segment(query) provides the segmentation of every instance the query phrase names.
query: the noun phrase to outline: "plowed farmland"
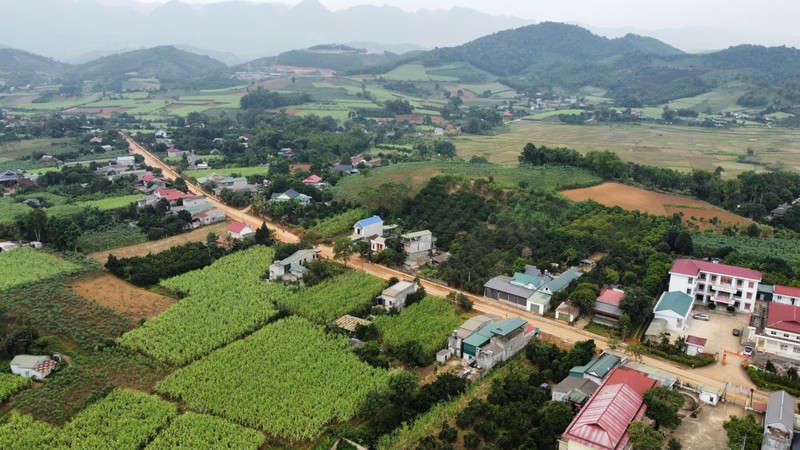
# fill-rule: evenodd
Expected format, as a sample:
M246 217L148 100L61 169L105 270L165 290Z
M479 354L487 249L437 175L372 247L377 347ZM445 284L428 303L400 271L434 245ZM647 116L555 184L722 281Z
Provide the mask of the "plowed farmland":
M102 274L80 279L71 283L71 287L78 295L126 315L135 321L141 318L149 319L156 316L174 304L175 300L137 287L109 274Z
M574 201L585 201L590 199L607 206L618 206L628 210L637 210L651 214L670 217L676 213L683 213L683 223L690 227L702 230L710 228L717 228L729 225L748 226L752 221L721 209L706 202L677 195L660 193L618 183L607 182L593 187L561 191L564 195ZM716 216L717 224L712 223Z

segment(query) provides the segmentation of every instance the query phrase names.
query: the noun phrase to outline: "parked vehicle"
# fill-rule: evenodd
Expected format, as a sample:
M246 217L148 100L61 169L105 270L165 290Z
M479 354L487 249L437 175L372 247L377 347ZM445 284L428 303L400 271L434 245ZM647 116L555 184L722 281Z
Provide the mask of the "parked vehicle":
M710 321L710 316L707 314L694 314L693 317L694 319L706 321Z
M738 328L734 328L733 331L733 336L740 336L740 329Z
M748 357L753 355L753 348L750 346L745 346L743 351L743 355Z

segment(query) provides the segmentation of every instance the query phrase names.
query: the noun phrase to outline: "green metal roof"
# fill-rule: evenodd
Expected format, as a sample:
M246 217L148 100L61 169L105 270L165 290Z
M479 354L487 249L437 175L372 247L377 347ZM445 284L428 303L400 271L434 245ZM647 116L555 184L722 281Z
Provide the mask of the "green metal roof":
M671 292L665 292L657 304L654 311L672 311L682 316L686 317L693 302L692 297L682 292L676 291Z
M519 272L515 272L513 276L513 281L519 283L527 285L527 284L531 284L536 287L540 287L543 281L543 277L531 275Z
M540 291L536 291L528 300L530 302L536 304L548 304L553 296L551 295Z
M524 326L528 322L518 317L512 318L494 322L488 326L478 331L478 333L485 332L494 335L506 336L515 330Z
M489 342L491 337L479 332L474 333L465 339L464 338L463 345L466 346L471 346L477 348L479 348L485 345Z
M569 269L556 278L549 283L547 285L551 292L555 293L560 291L566 287L574 280L580 277L583 273L573 268Z
M591 361L585 372L603 378L620 362L620 358L610 354L602 354L599 358L595 359L593 363Z

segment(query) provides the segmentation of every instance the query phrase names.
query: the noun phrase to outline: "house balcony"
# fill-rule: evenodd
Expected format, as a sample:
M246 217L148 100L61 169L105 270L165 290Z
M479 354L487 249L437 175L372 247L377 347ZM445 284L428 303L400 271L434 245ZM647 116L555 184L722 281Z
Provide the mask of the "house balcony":
M731 284L724 284L710 283L709 285L712 290L719 292L723 292L731 294L735 294L740 288Z
M740 300L739 299L731 297L717 296L711 296L710 299L715 302L717 303L721 303L729 305L731 305L735 302Z

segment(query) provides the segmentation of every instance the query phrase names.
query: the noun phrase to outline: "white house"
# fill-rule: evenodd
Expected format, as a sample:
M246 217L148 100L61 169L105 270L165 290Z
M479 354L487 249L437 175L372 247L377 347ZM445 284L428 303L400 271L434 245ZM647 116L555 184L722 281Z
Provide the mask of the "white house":
M751 312L756 299L761 276L759 271L741 267L694 259L677 259L670 271L669 292L683 292L691 296L699 303L707 304L711 302L733 307L742 312Z
M705 352L704 348L707 342L707 339L691 335L686 337L686 344L687 346L686 351L687 355L692 356Z
M774 285L773 290L773 297L772 301L778 303L792 305L796 305L800 306L800 288L784 286L780 285Z
M135 160L134 156L118 156L116 159L116 165L119 166L131 166L135 164Z
M272 193L270 201L273 202L278 203L282 202L295 201L299 202L302 206L306 206L310 204L312 198L293 189L290 189L280 194L276 193Z
M39 380L44 379L53 369L57 365L56 361L52 360L47 356L37 355L17 355L12 360L10 364L11 372L22 376Z
M431 231L426 230L414 232L401 235L404 251L406 254L410 254L424 252L430 252L433 248L433 237Z
M230 224L227 230L228 234L231 238L240 240L247 238L252 238L255 236L255 232L250 226L245 223L239 222L234 222Z
M269 268L269 279L273 281L280 277L286 277L288 274L297 279L301 278L306 271L305 264L316 259L320 251L310 249L299 250L283 260L273 262Z
M666 321L666 328L673 331L681 333L687 330L691 320L691 316L695 301L693 297L683 292L676 291L674 292L663 292L654 309L654 319L662 319Z
M223 221L227 218L226 212L215 208L205 210L192 214L192 219L201 225L206 225Z
M354 226L353 238L356 240L366 238L372 236L383 236L383 220L377 215L365 219L359 220Z
M387 308L395 307L396 308L400 308L404 307L407 296L417 291L417 283L403 280L398 282L384 290L380 296L381 303Z
M792 443L794 435L794 414L796 402L795 398L783 390L770 392L764 423L764 437L761 448L763 450L788 450L792 447Z
M800 307L773 302L767 304L766 319L755 317L748 329L748 340L756 343L755 346L758 351L772 354L796 361L800 361Z

